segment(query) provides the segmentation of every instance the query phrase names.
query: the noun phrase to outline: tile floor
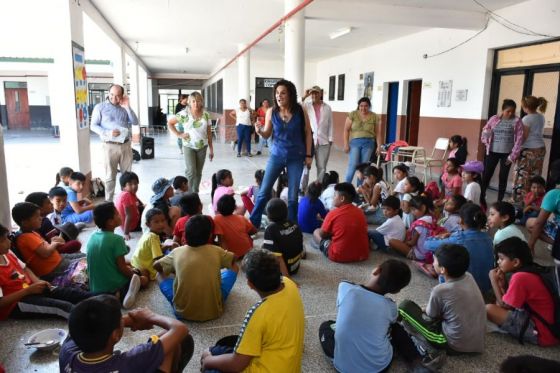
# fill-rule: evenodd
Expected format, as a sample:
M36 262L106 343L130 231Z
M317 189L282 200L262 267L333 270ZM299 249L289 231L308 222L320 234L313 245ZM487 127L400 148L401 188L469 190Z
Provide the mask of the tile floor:
M318 340L318 327L322 321L335 318L337 285L342 279L357 282L364 281L376 264L386 259L388 255L373 251L368 261L351 264L338 264L330 262L313 249L308 249L308 259L303 262L299 273L295 278L301 285L301 293L305 308L306 321L305 350L302 365L303 372L335 372L330 363L323 355ZM47 191L54 183L54 176L59 167L67 165L68 155L63 153L58 140L43 131L20 132L5 132L5 149L8 168L10 199L12 205L24 199L26 194L36 191ZM6 341L0 344L0 360L8 372L53 372L58 370L57 352L43 353L22 346L29 336L42 329L52 327L67 328L64 319L17 321L12 320L0 322L0 329ZM223 335L237 334L246 311L259 297L247 287L245 277L241 273L225 306L225 313L220 319L203 323L187 323L196 343L195 355L185 371L198 373L200 353ZM509 355L529 354L556 359L560 356L560 347L545 349L527 345L523 346L507 336L487 334L486 353L476 356L449 357L442 372L496 372L501 361ZM182 173L184 168L182 159L174 139L164 134L156 136L156 158L135 163L132 168L140 177L139 197L145 201L149 200L151 183L159 176L172 177ZM253 174L256 169L265 167L268 156L237 159L230 145L218 144L215 149L216 156L213 162L208 162L204 170L201 197L205 206L209 203L210 180L211 174L221 168L228 168L233 172L236 189L253 183ZM410 285L392 298L398 302L406 298L411 299L424 306L427 302L430 290L436 283L411 267L413 277ZM172 310L154 283L149 288L139 294L137 306L150 308L159 313L172 316ZM100 155L100 144L96 136L92 136L91 149L93 176L102 176L102 159ZM146 340L151 333L147 331L134 333L127 331L117 348L123 350ZM346 169L347 157L344 153L333 149L328 168L336 170L343 176ZM542 244L537 249L537 261L547 262L547 252ZM398 372L406 371L403 362L396 358L392 370ZM89 227L79 238L85 243L94 229ZM134 249L140 234L136 234L128 244ZM263 237L261 232L254 245L260 246ZM489 200L496 195L490 193Z

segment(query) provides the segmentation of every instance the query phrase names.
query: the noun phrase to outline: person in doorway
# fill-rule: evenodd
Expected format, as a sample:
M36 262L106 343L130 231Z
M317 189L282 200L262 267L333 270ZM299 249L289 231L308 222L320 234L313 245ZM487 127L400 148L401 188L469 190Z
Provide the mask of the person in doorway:
M113 200L116 182L117 167L122 172L131 171L132 165L131 129L133 125L138 125L138 118L130 106L128 96L125 96L125 90L121 85L113 84L110 88L107 101L98 104L94 107L91 119L90 129L99 135L103 143L104 162L105 174L105 198L108 202Z
M264 99L259 107L256 111L256 126L263 127L265 123L265 119L266 113L269 107L270 107L270 103L268 99ZM262 155L262 150L265 145L268 147L272 139L265 139L264 137L260 136L259 142L258 142L256 155Z
M492 116L483 128L481 136L481 142L486 146L486 152L483 176L481 190L481 204L486 208L486 203L485 194L499 161L500 166L498 196L497 200L502 201L506 190L507 180L511 164L517 160L519 156L523 139L523 125L519 117L515 115L516 107L516 103L510 99L504 99L502 106L502 110L501 114Z
M193 92L189 97L189 110L185 109L180 112L170 119L167 124L169 131L183 140L183 149L185 165L185 172L191 191L198 193L201 180L202 172L205 161L207 151L209 151L209 158L211 162L214 156L210 118L210 114L204 110L203 97L199 92ZM175 126L179 123L184 126L184 131L180 132Z
M180 112L186 109L188 109L188 99L189 95L183 94L181 95L180 96L179 101L177 104L175 108L174 114L176 115ZM183 142L181 137L177 138L177 143L180 150L181 154L183 154ZM182 123L177 123L176 127L179 132L183 132L184 130Z
M541 176L546 151L543 133L545 122L545 118L542 113L546 112L547 101L544 97L527 96L522 99L522 109L527 114L522 118L523 128L523 141L520 154L515 166L512 191L512 200L517 203L522 202L525 194L529 192L532 184L530 180L536 176Z
M238 139L237 144L237 157L241 157L241 151L244 143L246 143L247 156L252 158L251 149L251 132L253 124L252 121L252 111L247 105L247 101L244 99L239 99L239 109L230 112L230 117L236 121L236 127Z
M317 172L317 180L322 180L325 173L330 153L331 146L333 141L333 118L331 106L323 102L323 91L319 86L314 86L310 89L306 90L305 94L302 99L304 108L308 115L313 135L313 141L315 161ZM310 95L312 100L306 100Z
M304 165L309 166L312 161L312 135L309 121L302 107L298 104L296 88L292 82L285 80L279 80L274 87L275 99L274 106L267 111L264 127L257 127L257 131L261 136L268 138L273 134L274 140L271 150L271 156L268 161L263 182L259 191L255 206L251 214L250 220L256 228L260 228L262 215L266 205L271 196L271 192L275 181L283 170L287 167L288 187L288 219L293 222L297 222L299 184Z
M370 111L371 107L370 99L366 97L362 97L358 102L358 106L357 110L350 112L345 122L343 140L344 138L344 149L345 153L349 153L349 161L345 181L351 183L354 176L356 165L366 162L369 162L372 154L382 142L380 127L376 113Z

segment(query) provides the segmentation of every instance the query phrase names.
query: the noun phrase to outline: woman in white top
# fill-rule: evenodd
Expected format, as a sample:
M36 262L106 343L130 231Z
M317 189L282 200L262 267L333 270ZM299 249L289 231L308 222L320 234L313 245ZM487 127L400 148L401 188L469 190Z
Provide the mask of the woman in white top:
M185 109L176 114L176 116L169 119L168 124L168 129L174 134L183 140L183 151L185 166L185 175L188 180L190 190L198 194L201 180L202 171L205 161L207 151L209 148L209 158L211 162L214 156L212 140L210 117L209 113L204 110L203 98L201 94L197 92L193 92L189 97L190 110ZM175 126L179 124L183 124L183 131L180 132Z
M243 143L246 142L247 156L252 157L251 150L251 132L253 124L253 114L252 109L248 108L247 103L245 99L241 99L239 102L240 107L234 112L230 112L230 116L236 121L236 127L238 139L237 146L237 157L241 157L241 151Z
M524 141L521 147L521 152L514 169L514 175L512 191L512 198L514 202L522 202L526 192L529 192L530 184L529 180L533 177L541 175L546 150L543 135L545 119L541 113L546 112L547 101L544 97L527 96L522 99L522 108L526 115L522 118L523 128L523 137Z

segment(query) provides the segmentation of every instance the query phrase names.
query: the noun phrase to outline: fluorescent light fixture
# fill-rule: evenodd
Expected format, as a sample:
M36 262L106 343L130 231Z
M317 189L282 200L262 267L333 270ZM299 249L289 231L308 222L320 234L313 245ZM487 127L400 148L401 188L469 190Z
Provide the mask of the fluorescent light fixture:
M350 33L353 29L352 27L345 27L340 29L339 29L329 34L330 39L333 40L340 37Z

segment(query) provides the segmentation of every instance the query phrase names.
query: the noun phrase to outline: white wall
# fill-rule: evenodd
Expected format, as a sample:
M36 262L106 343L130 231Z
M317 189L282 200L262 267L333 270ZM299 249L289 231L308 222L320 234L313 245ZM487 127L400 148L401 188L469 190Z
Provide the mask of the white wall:
M470 31L443 29L432 29L318 62L317 67L317 79L319 84L328 90L329 76L333 75L346 74L345 100L328 102L335 111L347 111L355 109L358 98L357 88L360 73L374 71L374 89L372 103L373 111L382 112L383 91L382 87L384 82L399 81L400 115L405 113L406 105L403 101L403 80L422 79L424 84L422 92L421 116L480 119L486 117L492 67L493 48L515 45L542 39L544 38L522 35L506 29L494 21L490 21L489 28L476 38L466 44L440 56L424 59L423 54L433 54L454 46L472 36L476 32ZM514 22L541 33L560 36L560 2L556 0L533 0L503 9L497 13ZM464 102L456 102L453 96L450 108L437 108L438 84L439 80L453 80L453 95L456 89L468 89L468 100Z

